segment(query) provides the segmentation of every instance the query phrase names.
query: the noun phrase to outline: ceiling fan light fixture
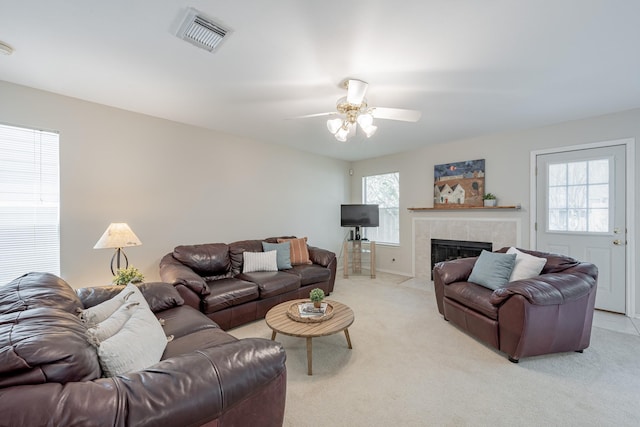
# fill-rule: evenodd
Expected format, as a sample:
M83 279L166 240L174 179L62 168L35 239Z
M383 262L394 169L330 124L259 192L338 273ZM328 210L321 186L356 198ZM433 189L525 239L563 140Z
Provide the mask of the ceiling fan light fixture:
M349 127L347 126L341 126L339 130L334 135L337 140L341 142L345 142L346 141L348 136L349 136Z
M358 123L363 129L369 127L373 124L373 116L369 113L363 113L365 114L360 114L357 118Z
M361 127L367 138L369 138L375 134L377 130L378 127L373 125L372 125L365 127Z
M334 118L336 119L331 119L327 120L327 127L330 133L335 135L343 124L343 120L339 118Z

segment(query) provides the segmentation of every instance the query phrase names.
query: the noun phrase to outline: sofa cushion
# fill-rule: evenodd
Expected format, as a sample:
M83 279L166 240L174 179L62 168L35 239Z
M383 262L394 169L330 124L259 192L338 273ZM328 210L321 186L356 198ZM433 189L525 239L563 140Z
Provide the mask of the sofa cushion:
M278 271L277 258L277 253L276 249L271 251L263 252L249 252L245 251L243 254L243 272L246 273L264 271Z
M302 265L296 265L292 267L292 269L286 271L287 273L294 274L300 277L301 286L305 286L311 284L327 281L331 278L331 271L324 267L315 264L311 265L304 264Z
M195 331L178 338L174 338L172 341L168 342L165 350L162 356L162 360L186 354L227 343L237 341L238 339L218 328L214 329L210 328Z
M187 245L183 245L175 247L173 253L174 258L189 267L201 276L211 276L224 275L228 273L231 265L230 261L229 246L223 243L213 243L211 244Z
M468 281L484 286L492 290L502 287L508 282L515 263L516 254L510 254L496 253L483 250L477 260L471 272Z
M515 264L509 279L510 282L534 277L539 275L546 263L548 259L537 257L524 253L513 247L510 247L506 254L516 254Z
M498 307L493 305L490 301L493 291L485 287L477 285L473 283L465 282L455 282L444 286L444 295L445 297L456 301L461 304L494 320L498 319Z
M265 252L273 250L277 250L277 264L278 270L284 270L292 268L290 256L290 242L289 241L281 243L276 243L262 242L263 250Z
M196 309L188 305L184 305L163 311L162 313L157 313L156 316L164 325L163 327L164 331L167 336L174 336L174 340L197 331L207 329L219 329L219 325Z
M309 256L309 252L307 246L307 237L302 238L284 239L278 239L278 243L289 242L291 246L290 247L290 257L292 265L303 264L311 264Z
M242 304L259 298L259 289L257 284L238 278L221 279L209 284L211 293L202 299L202 310L206 315L233 306Z
M255 283L259 289L260 298L263 299L293 291L300 287L300 279L297 275L279 271L277 272L266 272L242 273L236 277L240 279Z
M183 299L173 285L163 282L147 282L134 284L142 293L150 308L154 313L163 310L173 307L179 306L185 304ZM90 308L116 296L124 289L124 285L113 285L111 286L98 286L76 289L77 294L85 308Z

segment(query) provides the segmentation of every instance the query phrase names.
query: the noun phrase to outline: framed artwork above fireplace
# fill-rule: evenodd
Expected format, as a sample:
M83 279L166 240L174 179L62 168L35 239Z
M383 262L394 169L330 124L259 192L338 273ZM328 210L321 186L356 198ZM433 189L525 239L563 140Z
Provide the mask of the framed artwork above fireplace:
M459 162L436 165L434 167L434 207L438 208L447 207L474 207L483 206L483 196L485 192L485 159L474 160Z

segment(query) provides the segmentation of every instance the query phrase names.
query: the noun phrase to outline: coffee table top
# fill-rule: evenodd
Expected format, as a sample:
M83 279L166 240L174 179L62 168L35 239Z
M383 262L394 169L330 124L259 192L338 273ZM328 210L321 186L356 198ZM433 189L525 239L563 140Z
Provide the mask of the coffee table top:
M265 317L266 323L273 331L290 336L301 337L317 337L331 335L342 331L346 329L353 323L355 318L352 309L346 305L335 301L325 300L325 302L329 303L334 307L333 315L330 319L320 322L307 323L295 321L288 316L287 312L290 306L295 303L308 302L308 299L300 299L285 302L275 306L268 311Z

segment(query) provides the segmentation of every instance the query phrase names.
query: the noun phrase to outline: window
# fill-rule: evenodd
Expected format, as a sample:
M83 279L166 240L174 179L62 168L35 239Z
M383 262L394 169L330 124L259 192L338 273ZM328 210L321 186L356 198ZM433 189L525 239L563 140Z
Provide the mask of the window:
M380 224L378 228L366 228L364 231L366 237L371 240L382 243L395 244L399 244L399 172L363 177L363 203L368 204L378 204Z
M609 194L610 190L609 182L610 178L610 159L606 159L552 164L548 165L548 225L549 231L575 232L607 232L610 228L609 202L610 198Z
M0 286L5 284L22 275L32 271L47 272L60 275L59 204L59 137L57 133L0 125Z

